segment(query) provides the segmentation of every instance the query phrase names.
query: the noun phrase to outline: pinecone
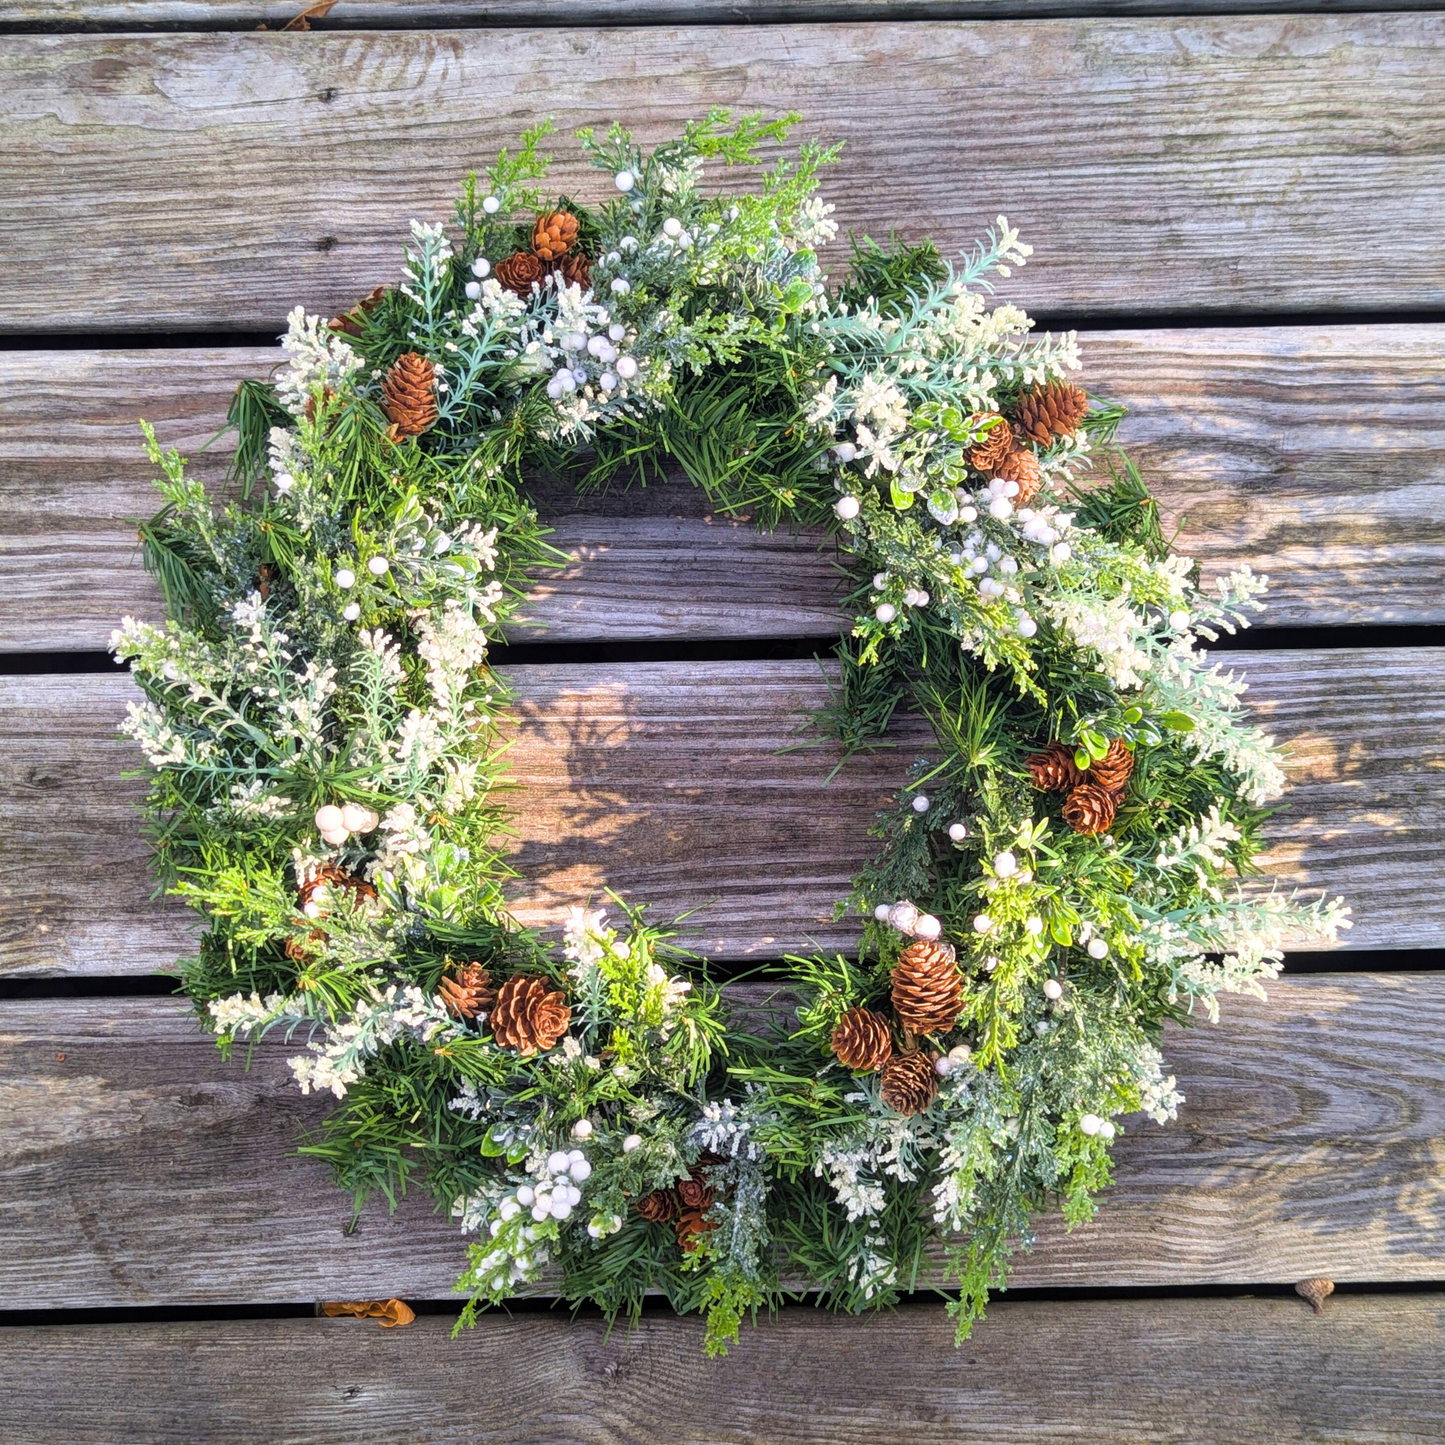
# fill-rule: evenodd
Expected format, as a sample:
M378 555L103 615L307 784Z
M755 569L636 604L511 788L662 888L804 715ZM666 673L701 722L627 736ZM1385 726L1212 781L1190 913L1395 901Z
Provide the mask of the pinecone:
M543 263L558 261L571 250L577 239L579 226L576 216L564 211L556 211L538 216L532 234L532 250Z
M674 1217L678 1209L678 1198L672 1189L660 1189L652 1192L637 1201L634 1207L639 1215L649 1222L656 1223L666 1223Z
M325 918L329 911L324 905L328 897L349 895L353 907L377 897L376 890L362 878L348 873L337 865L327 864L303 879L298 888L298 906L303 910L314 904L318 912L313 916ZM287 939L283 947L284 954L294 962L305 963L314 957L318 947L325 942L325 931L317 929L302 937L293 936Z
M1011 499L1015 507L1026 507L1041 489L1042 472L1037 457L1031 450L1016 450L1009 453L994 469L995 477L1018 484L1018 493Z
M978 413L969 418L970 429L974 429L991 420L994 424L966 452L968 462L979 471L991 472L1009 455L1014 443L1013 432L1009 422L996 413Z
M1118 739L1113 739L1105 757L1092 763L1082 780L1115 793L1122 792L1134 771L1135 755Z
M675 1187L677 1196L683 1208L708 1209L714 1201L715 1193L708 1179L708 1167L722 1162L716 1155L704 1152L690 1170L689 1178L680 1181Z
M532 285L542 279L544 272L543 265L534 254L519 251L497 263L494 270L494 275L501 286L524 299L530 295Z
M918 1033L933 1033L950 1028L961 1010L963 1001L963 982L956 965L954 950L948 945L933 941L918 940L903 950L892 973L892 1001L895 1012L906 1027Z
M388 372L382 384L383 409L392 425L388 433L396 440L419 435L427 430L435 423L438 413L435 395L435 367L426 357L414 352L407 352L398 357Z
M1095 834L1105 832L1114 821L1117 809L1117 794L1096 784L1084 782L1071 791L1062 808L1063 817L1074 830L1082 834Z
M681 1208L674 1224L679 1245L684 1253L692 1253L697 1249L702 1237L717 1227L716 1222L705 1217L707 1209L711 1207L711 1200L708 1205L699 1207L684 1204Z
M590 258L579 252L573 252L564 258L558 268L566 285L578 285L584 292L590 288Z
M842 1064L854 1073L864 1073L879 1070L893 1053L891 1026L883 1015L864 1007L852 1007L843 1014L831 1034L830 1042L833 1052Z
M489 1011L496 1001L496 991L491 988L489 974L479 963L471 962L457 967L454 976L443 976L437 989L444 1005L453 1016L469 1020Z
M1048 792L1067 791L1084 781L1084 775L1075 764L1073 750L1061 742L1050 742L1044 750L1029 757L1025 764L1037 789Z
M883 1101L898 1113L908 1115L919 1113L927 1107L936 1093L938 1081L933 1056L924 1051L914 1051L893 1057L883 1068L880 1091Z
M570 1024L570 1009L562 992L550 990L544 980L516 974L504 982L499 989L491 1016L492 1029L495 1040L501 1047L514 1049L524 1056L552 1048Z
M361 335L363 329L359 320L379 305L388 288L383 285L376 288L365 298L348 311L330 320L327 328L334 332L354 336Z
M1063 381L1053 380L1042 387L1036 387L1020 396L1016 407L1015 426L1025 436L1041 446L1049 446L1056 437L1069 435L1078 429L1087 411L1088 401L1084 391Z

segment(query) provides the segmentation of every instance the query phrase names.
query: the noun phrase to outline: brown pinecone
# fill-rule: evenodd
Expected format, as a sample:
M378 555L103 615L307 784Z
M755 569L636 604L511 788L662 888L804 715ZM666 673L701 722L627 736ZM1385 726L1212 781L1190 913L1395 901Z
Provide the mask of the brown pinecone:
M1063 817L1074 830L1082 834L1095 834L1105 832L1114 821L1117 809L1117 797L1115 793L1096 784L1084 782L1071 791L1062 808Z
M679 1245L685 1253L692 1253L697 1249L702 1237L717 1227L716 1222L705 1217L707 1209L711 1207L711 1201L705 1206L697 1207L684 1204L680 1210L674 1224Z
M494 272L496 279L502 287L523 298L530 296L532 284L543 279L544 269L540 260L532 253L519 251L497 263Z
M969 417L970 427L975 428L990 420L994 423L980 439L967 449L966 455L969 463L979 471L991 472L1009 455L1014 443L1013 432L1009 422L996 413L980 413Z
M559 261L571 250L576 241L579 227L576 216L564 211L556 211L538 216L534 228L532 238L532 250L543 263Z
M833 1052L842 1064L854 1073L874 1072L884 1065L893 1052L891 1025L883 1015L864 1007L852 1007L843 1014L831 1034L830 1042Z
M362 334L360 319L379 305L388 288L384 285L377 288L348 311L330 320L327 327L331 331L353 336L358 336Z
M1038 445L1049 446L1055 438L1070 434L1078 429L1087 411L1088 401L1084 391L1060 380L1052 380L1042 387L1036 387L1020 396L1016 407L1015 427Z
M564 282L569 285L578 285L584 292L590 288L590 258L579 252L573 252L565 257L557 268L561 272Z
M1121 740L1114 738L1104 759L1093 761L1082 780L1116 793L1123 791L1132 774L1135 761L1134 753L1124 746Z
M563 992L549 989L547 983L540 978L515 975L501 984L491 1016L493 1036L500 1046L517 1050L523 1056L552 1048L565 1032L570 1022L570 1010Z
M935 941L918 940L903 950L892 973L892 1001L895 1012L906 1027L918 1033L934 1033L951 1027L959 1014L963 1001L963 984L951 946Z
M894 1056L883 1069L880 1091L883 1101L898 1113L911 1115L923 1111L933 1099L938 1083L933 1056L925 1051L913 1051Z
M349 895L353 907L376 897L376 890L362 878L348 873L337 865L326 864L304 879L298 888L298 907L304 910L308 904L316 903L320 911L318 917L326 917L328 912L324 905L325 898ZM302 937L293 936L287 939L283 947L284 954L294 962L303 963L310 961L325 940L325 931L317 929Z
M1009 453L994 469L995 477L1018 484L1018 493L1011 499L1015 507L1026 507L1040 490L1042 473L1037 457L1031 450L1016 450Z
M678 1210L678 1198L672 1189L659 1189L636 1201L634 1208L646 1220L653 1223L665 1223L672 1219Z
M438 414L435 393L436 371L432 362L418 353L408 352L398 357L388 372L382 384L383 410L392 424L389 433L396 440L419 435L429 429L435 422Z
M479 963L472 962L457 966L454 976L443 975L437 989L444 1005L453 1016L469 1020L489 1011L495 1003L496 991L491 988L489 974Z
M708 1180L707 1168L703 1160L692 1166L688 1179L680 1180L676 1187L677 1195L683 1208L709 1209L715 1198L715 1192Z
M1029 756L1025 764L1037 789L1048 792L1067 791L1084 781L1084 775L1074 762L1074 750L1061 742L1053 741L1041 752Z

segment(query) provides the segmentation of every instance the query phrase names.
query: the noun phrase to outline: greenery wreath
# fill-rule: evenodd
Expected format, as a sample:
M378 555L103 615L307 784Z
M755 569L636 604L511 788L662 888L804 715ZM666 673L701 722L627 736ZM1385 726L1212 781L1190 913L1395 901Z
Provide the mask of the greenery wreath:
M376 1189L392 1200L418 1175L476 1242L461 1278L466 1320L560 1268L560 1293L634 1318L650 1291L707 1316L710 1351L796 1286L848 1311L889 1304L924 1280L956 1286L952 1307L964 1335L1040 1210L1059 1200L1068 1222L1085 1220L1106 1181L1118 1115L1171 1119L1181 1099L1158 1051L1160 1026L1276 974L1285 936L1333 936L1348 910L1239 884L1257 854L1263 807L1284 782L1271 741L1244 720L1241 685L1197 648L1244 621L1264 584L1243 569L1206 592L1190 559L1171 555L1144 481L1111 444L1121 410L1091 401L1066 378L1079 365L1075 336L1032 338L1025 313L981 294L1030 254L1002 217L976 252L950 266L929 243L854 241L849 274L830 290L815 254L837 231L815 189L831 150L803 144L741 194L705 194L703 163L752 164L795 123L714 113L646 155L622 127L578 138L611 192L605 204L542 196L544 125L465 187L452 228L414 223L402 279L331 321L293 311L278 376L237 389L232 501L218 503L147 433L165 507L141 532L171 616L164 628L127 619L113 640L145 694L123 726L149 759L148 814L161 881L210 921L182 983L223 1048L278 1030L304 1040L295 1080L340 1101L304 1152L329 1162L359 1203ZM619 898L615 926L579 901L558 944L510 919L498 728L509 699L485 659L548 549L525 480L544 471L592 488L645 480L672 465L726 511L748 510L762 526L826 525L847 562L857 623L838 645L832 707L813 721L847 753L875 745L901 705L925 714L938 746L908 773L849 900L863 921L857 956L789 958L777 975L795 1010L768 1038L732 1028L705 967ZM1109 461L1105 480L1081 484L1095 452Z

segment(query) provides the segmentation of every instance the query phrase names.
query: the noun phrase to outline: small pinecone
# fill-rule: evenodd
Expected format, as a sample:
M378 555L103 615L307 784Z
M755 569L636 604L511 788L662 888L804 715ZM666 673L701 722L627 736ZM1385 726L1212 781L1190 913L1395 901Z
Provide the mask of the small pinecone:
M578 285L584 292L590 288L590 258L579 252L573 252L565 257L557 268L561 273L564 282L568 285Z
M362 327L359 323L359 318L363 317L379 305L388 288L384 286L378 286L365 298L348 311L330 320L327 327L331 331L353 336L362 335Z
M532 238L532 250L543 263L558 261L571 250L577 239L579 226L576 216L564 211L556 211L537 217Z
M982 437L967 450L967 459L972 466L983 472L991 472L1009 455L1014 443L1013 432L1009 422L996 413L980 413L970 417L970 425L975 428L990 420L994 423Z
M705 1217L707 1209L711 1207L711 1200L707 1205L698 1207L684 1204L681 1208L675 1221L675 1228L679 1245L684 1253L692 1253L697 1249L702 1237L717 1227L716 1222Z
M533 253L520 251L496 263L494 272L496 279L502 287L523 298L530 295L532 284L543 279L544 269L541 262Z
M832 1032L830 1042L833 1052L842 1064L854 1073L864 1073L879 1070L893 1053L891 1028L888 1020L882 1015L868 1008L852 1007L844 1013Z
M435 394L435 368L432 362L418 353L410 352L398 356L382 383L383 409L392 425L391 431L395 439L417 436L426 431L435 423L438 413Z
M1055 438L1072 434L1081 424L1087 411L1088 401L1084 391L1063 381L1054 380L1041 387L1036 387L1020 396L1016 407L1015 426L1025 436L1039 445L1048 447Z
M1114 821L1117 809L1117 798L1115 793L1096 784L1085 782L1074 788L1063 805L1062 812L1065 821L1077 832L1084 834L1095 834L1105 832Z
M327 863L300 883L297 894L298 906L304 910L308 904L315 903L321 908L320 916L325 917L328 911L321 904L328 894L333 897L349 895L353 907L376 897L376 890L362 878L348 873L337 865ZM314 957L319 946L324 944L326 936L324 930L313 930L304 937L292 936L283 945L284 954L295 963L306 963Z
M723 1162L719 1157L705 1150L690 1168L689 1177L678 1182L675 1189L682 1207L708 1209L715 1199L715 1192L708 1178L709 1167Z
M953 949L948 945L933 941L918 940L903 950L892 973L892 1001L895 1012L906 1027L918 1033L932 1033L951 1028L961 1009L963 1001L963 983L957 967Z
M458 966L454 976L443 976L437 989L446 1009L455 1017L471 1020L491 1009L496 999L496 991L491 988L489 974L480 964L473 962Z
M499 989L491 1016L493 1036L500 1046L517 1050L523 1056L553 1048L570 1024L570 1009L562 992L550 990L543 979L516 975L504 982Z
M935 1070L933 1057L925 1051L914 1051L893 1057L883 1069L880 1093L884 1102L900 1114L913 1115L927 1108L937 1090L938 1078Z
M1124 789L1133 772L1135 760L1134 753L1125 747L1121 740L1115 738L1110 744L1108 752L1104 758L1093 762L1082 780L1116 793Z
M1060 742L1056 741L1051 743L1041 752L1031 755L1025 762L1036 789L1047 792L1068 791L1084 781L1084 775L1074 762L1073 750Z
M678 1198L672 1189L660 1189L652 1192L637 1201L634 1207L639 1215L649 1222L656 1223L665 1223L672 1220L678 1209Z
M994 469L994 477L1017 483L1019 491L1011 500L1016 508L1027 506L1037 494L1041 487L1042 471L1036 455L1029 450L1016 450L1009 453Z

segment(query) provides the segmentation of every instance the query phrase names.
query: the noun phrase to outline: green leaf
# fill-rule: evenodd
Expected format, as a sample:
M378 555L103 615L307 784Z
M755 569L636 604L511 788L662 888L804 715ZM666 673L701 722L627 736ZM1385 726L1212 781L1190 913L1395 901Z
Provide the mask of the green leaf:
M1164 726L1175 732L1185 733L1193 731L1196 725L1196 720L1189 714L1177 711L1172 711L1162 715L1159 720Z

